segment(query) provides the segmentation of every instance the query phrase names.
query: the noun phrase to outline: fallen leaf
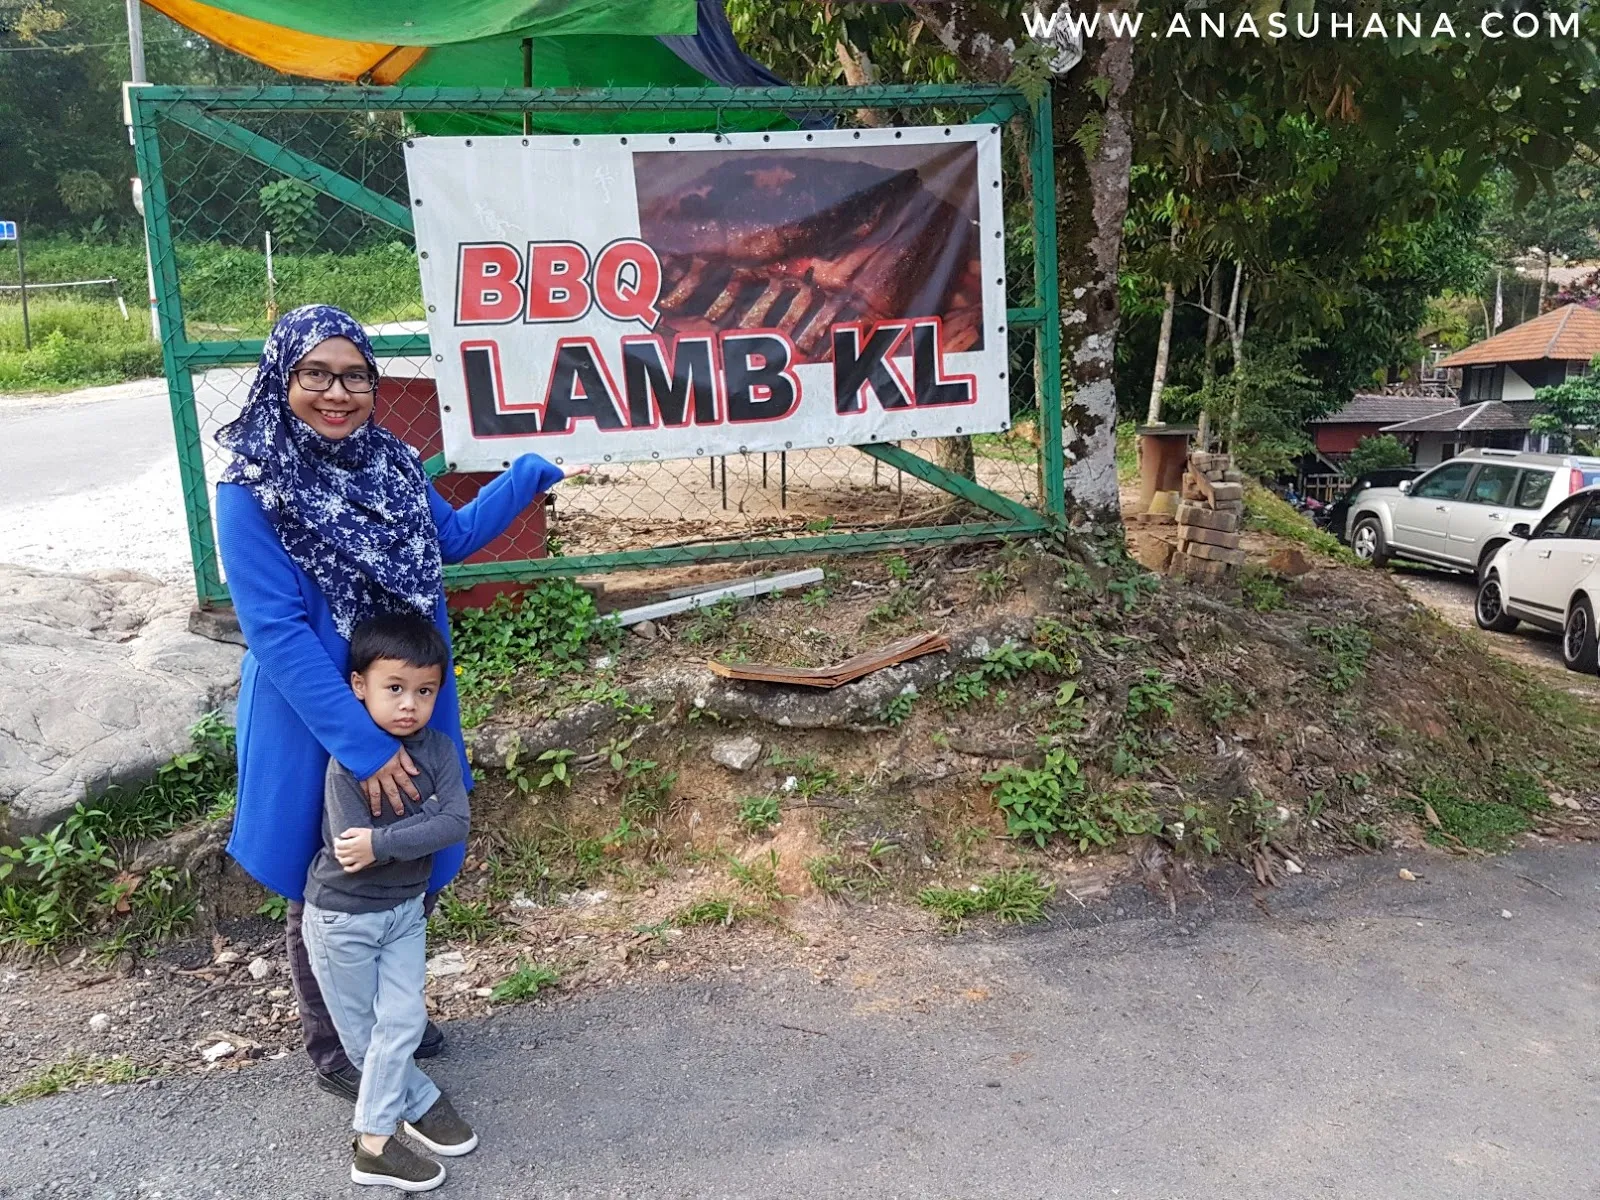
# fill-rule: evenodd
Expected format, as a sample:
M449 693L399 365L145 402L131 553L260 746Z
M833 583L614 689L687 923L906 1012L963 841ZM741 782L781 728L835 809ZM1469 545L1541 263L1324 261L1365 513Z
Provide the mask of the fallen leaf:
M1423 806L1425 819L1429 825L1435 828L1442 829L1442 822L1433 808L1428 802L1424 801Z
M1410 882L1414 882L1418 879L1414 873L1407 869L1401 868L1398 873L1398 878L1403 881Z

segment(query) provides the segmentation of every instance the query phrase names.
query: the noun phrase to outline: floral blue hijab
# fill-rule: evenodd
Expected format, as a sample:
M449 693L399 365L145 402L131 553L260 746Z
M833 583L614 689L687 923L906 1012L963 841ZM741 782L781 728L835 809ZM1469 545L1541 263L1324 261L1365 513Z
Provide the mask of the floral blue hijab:
M429 485L416 451L371 418L342 440L327 440L293 414L287 402L291 368L315 347L331 337L345 337L359 348L374 375L379 374L368 339L360 324L340 308L312 304L284 314L267 340L249 396L239 417L218 432L216 441L235 455L221 479L248 488L273 525L288 555L319 585L340 635L348 639L358 622L380 613L407 609L431 617L443 582L437 531L429 508Z

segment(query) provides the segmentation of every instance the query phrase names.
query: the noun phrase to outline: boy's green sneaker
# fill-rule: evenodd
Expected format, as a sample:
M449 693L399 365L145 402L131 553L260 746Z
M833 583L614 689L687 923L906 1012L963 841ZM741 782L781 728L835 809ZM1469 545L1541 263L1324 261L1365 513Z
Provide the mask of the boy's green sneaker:
M403 1123L406 1131L434 1153L446 1156L461 1156L470 1152L478 1145L478 1137L468 1124L457 1114L448 1098L442 1093L433 1106L419 1119Z
M381 1155L373 1155L363 1147L358 1136L353 1143L354 1155L350 1175L352 1183L394 1187L406 1192L422 1192L437 1188L445 1181L446 1173L443 1166L422 1156L395 1137L390 1137Z

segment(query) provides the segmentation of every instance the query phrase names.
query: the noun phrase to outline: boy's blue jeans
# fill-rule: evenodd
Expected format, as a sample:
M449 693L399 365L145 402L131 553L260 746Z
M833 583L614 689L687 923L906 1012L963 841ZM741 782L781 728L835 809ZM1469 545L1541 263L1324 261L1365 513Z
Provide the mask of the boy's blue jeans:
M441 1095L438 1088L411 1059L423 1036L427 1019L424 1000L425 966L425 919L421 896L376 913L352 914L305 905L302 928L311 966L348 1058L363 1074L352 1126L358 1134L394 1135L401 1120L415 1121L425 1114Z

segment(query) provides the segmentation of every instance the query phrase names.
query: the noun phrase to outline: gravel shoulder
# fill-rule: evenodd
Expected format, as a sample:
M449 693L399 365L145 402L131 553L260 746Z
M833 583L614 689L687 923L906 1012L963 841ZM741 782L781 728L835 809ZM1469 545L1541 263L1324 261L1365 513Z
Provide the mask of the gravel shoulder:
M1304 1197L1568 1198L1590 1193L1600 1164L1592 1038L1600 932L1600 850L1592 845L1534 847L1488 863L1411 853L1314 865L1290 887L1260 896L1236 875L1212 879L1208 899L1175 915L1134 888L1089 909L1058 910L1050 927L940 941L939 953L967 990L916 999L866 971L825 986L806 974L734 965L710 980L615 989L552 1010L532 1005L449 1026L451 1050L433 1069L482 1133L482 1149L450 1165L449 1194L464 1197L1182 1197L1186 1200ZM245 1070L72 1094L0 1112L0 1197L193 1200L257 1195L292 1200L357 1195L343 1175L348 1107L311 1089L298 1056Z

